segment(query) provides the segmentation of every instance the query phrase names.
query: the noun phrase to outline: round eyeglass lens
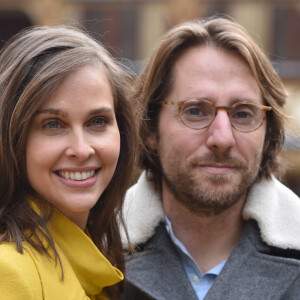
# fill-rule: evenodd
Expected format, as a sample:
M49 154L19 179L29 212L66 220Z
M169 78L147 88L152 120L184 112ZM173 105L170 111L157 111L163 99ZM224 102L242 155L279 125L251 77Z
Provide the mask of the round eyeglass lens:
M213 119L215 115L215 111L213 105L208 102L202 101L191 100L184 103L180 111L180 116L184 124L189 127L195 129L201 129L206 127L210 124Z
M249 104L244 104L240 103L232 107L232 108L229 115L231 123L233 127L240 131L246 131L244 132L252 131L256 129L262 124L264 117L264 113L262 109L257 105L248 103Z

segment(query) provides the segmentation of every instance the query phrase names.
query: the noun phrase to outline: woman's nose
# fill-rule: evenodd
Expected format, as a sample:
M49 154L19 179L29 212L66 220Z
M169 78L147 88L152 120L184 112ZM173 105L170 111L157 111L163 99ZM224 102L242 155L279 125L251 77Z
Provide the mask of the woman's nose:
M86 160L95 153L95 151L91 143L88 138L84 133L85 132L77 132L72 134L69 138L69 144L66 150L66 154L68 157L82 161Z

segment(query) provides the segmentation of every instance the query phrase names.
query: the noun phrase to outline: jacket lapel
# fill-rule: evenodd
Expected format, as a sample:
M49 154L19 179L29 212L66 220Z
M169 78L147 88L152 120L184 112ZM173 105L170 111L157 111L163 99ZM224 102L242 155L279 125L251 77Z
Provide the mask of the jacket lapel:
M198 300L198 299L189 281L177 255L176 250L170 239L164 225L161 224L157 229L158 231L155 237L151 242L149 250L144 253L133 256L127 261L126 268L126 277L129 282L142 290L155 299L159 300L174 299L181 299ZM153 248L150 247L152 243Z
M241 299L273 299L281 299L286 292L289 286L293 283L300 272L300 262L296 259L279 256L274 255L272 249L261 241L259 234L259 229L254 221L249 221L244 233L238 243L234 251L228 260L219 276L217 278L214 284L206 296L205 300L215 300L220 299L224 300Z

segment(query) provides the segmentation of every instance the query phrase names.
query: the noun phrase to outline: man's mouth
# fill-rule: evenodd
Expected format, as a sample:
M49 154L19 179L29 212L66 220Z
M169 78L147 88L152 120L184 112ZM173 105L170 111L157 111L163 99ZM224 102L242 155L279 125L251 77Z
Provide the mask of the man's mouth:
M229 172L231 172L236 168L234 168L230 166L224 165L225 166L219 165L200 165L201 169L205 171L210 173L221 174L225 174Z
M96 172L96 170L89 170L87 171L80 172L78 171L74 171L76 172L70 171L60 171L59 170L58 175L66 179L69 179L79 181L84 180L90 178L94 176Z
M211 156L201 158L199 159L195 159L191 162L193 167L208 167L218 169L218 168L223 169L243 169L246 167L244 163L237 159L233 158L224 157L224 159L222 159L213 155L209 155Z

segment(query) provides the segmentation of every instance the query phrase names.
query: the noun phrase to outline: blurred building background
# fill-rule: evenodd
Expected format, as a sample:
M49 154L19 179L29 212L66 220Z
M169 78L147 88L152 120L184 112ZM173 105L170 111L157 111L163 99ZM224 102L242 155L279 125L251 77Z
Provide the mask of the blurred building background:
M264 49L272 60L274 66L283 80L289 93L287 113L293 117L282 157L288 164L288 170L284 181L296 192L300 195L300 144L298 136L300 136L300 0L117 0L0 0L0 48L13 35L23 28L33 25L46 25L67 24L87 29L93 36L107 45L112 55L120 59L138 74L143 61L162 34L171 27L181 22L191 19L205 17L215 14L225 14L231 16L247 29L252 36Z

